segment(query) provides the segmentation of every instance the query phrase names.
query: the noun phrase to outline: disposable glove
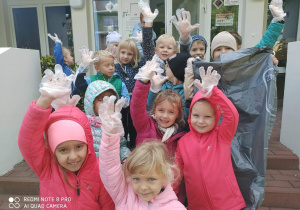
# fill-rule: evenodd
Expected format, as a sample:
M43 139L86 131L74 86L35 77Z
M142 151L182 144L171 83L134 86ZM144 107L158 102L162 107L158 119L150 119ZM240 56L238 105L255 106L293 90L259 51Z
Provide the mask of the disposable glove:
M182 8L176 10L176 16L175 15L171 17L170 21L172 22L178 31L180 35L180 38L185 41L189 39L190 33L198 28L199 28L200 24L197 23L193 25L191 25L191 18L190 13L189 11L185 11L184 8ZM175 17L177 16L177 18Z
M283 2L281 1L283 0L272 0L270 3L269 8L273 16L272 23L275 23L280 21L283 20L286 15L286 13L284 13L284 11L282 7Z
M164 76L160 74L156 74L152 77L151 81L151 85L150 90L154 93L158 93L161 89L162 85L165 83L168 78L168 76Z
M143 14L144 18L143 20L148 23L152 23L154 19L155 19L158 14L159 13L157 9L154 10L154 13L152 13L150 7L148 3L143 1L144 0L140 0L138 4L138 5L140 9L142 14Z
M81 54L82 59L82 63L80 65L85 69L89 67L89 65L98 61L99 61L99 58L92 58L93 51L89 51L89 49L85 47L83 47L79 49L79 51Z
M185 72L189 73L193 73L193 67L192 63L195 59L196 58L192 57L188 59L187 62L187 67L185 68Z
M111 53L114 57L115 59L116 57L116 53L117 47L114 45L110 43L105 50Z
M201 80L196 79L194 82L194 84L199 90L202 94L203 97L210 97L212 92L213 87L217 85L221 77L220 74L216 73L218 72L214 70L212 72L210 71L214 68L210 66L208 66L206 74L203 66L202 65L199 69L200 75L202 82L199 81Z
M134 79L141 80L151 80L152 78L155 74L155 72L159 73L163 73L165 71L159 67L157 62L154 60L151 61L147 61L145 65L139 69L139 72L135 75Z
M63 44L61 40L58 38L56 33L53 34L56 36L52 36L49 32L48 34L48 37L52 39L55 43L60 43L62 45Z
M114 104L115 99L116 101L116 96L113 95L109 97L107 96L106 95L103 99L103 103L100 105L99 110L99 117L102 125L101 126L102 131L106 133L107 135L112 136L123 136L124 134L124 130L121 119L121 114L120 112L126 100L122 99L118 100L116 104Z
M142 43L143 42L142 31L137 31L137 35L133 37L132 35L130 38L131 39L137 42L138 43Z
M73 95L71 99L70 96L66 96L68 95L61 97L54 100L53 100L51 104L54 109L57 109L58 107L65 106L76 106L80 99L80 96L78 95Z

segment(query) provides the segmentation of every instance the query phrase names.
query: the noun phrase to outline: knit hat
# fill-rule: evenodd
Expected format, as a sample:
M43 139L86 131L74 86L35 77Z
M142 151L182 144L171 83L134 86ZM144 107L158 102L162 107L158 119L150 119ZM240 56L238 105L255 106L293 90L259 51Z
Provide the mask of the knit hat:
M191 47L194 41L199 40L203 42L204 42L205 46L205 53L207 49L207 43L204 37L203 37L199 35L195 35L191 37L193 38L192 39L189 46L189 52L191 49Z
M229 47L235 51L237 50L237 44L235 39L230 33L226 31L221 31L223 32L218 33L213 39L211 43L211 55L213 58L213 53L215 49L221 46L224 46Z
M82 126L76 122L71 120L60 120L51 124L47 132L48 134L48 138L49 146L52 152L54 153L57 146L65 141L74 140L80 141L86 144L87 144L86 135L85 137L85 132Z
M120 43L122 39L121 33L120 35L118 32L114 31L112 32L108 32L108 35L106 37L106 45L108 45L108 44L113 42Z
M187 53L178 53L174 55L167 59L166 63L167 63L173 74L177 79L183 82L184 81L184 77L185 69L187 65L187 61L191 56Z

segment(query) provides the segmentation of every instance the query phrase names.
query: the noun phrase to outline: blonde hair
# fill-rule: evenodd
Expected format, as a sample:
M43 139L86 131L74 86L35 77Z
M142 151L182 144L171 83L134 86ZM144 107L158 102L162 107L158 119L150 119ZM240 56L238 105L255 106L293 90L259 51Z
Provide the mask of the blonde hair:
M167 183L165 184L171 184L175 182L180 175L180 171L170 156L169 157L168 151L164 143L156 139L148 139L134 149L127 159L123 165L123 170L126 178L129 179L131 174L143 173L145 175L149 173L153 169L157 172L162 174Z
M98 61L94 63L94 65L98 65L101 61L101 59L106 58L110 58L114 59L114 56L109 52L105 50L101 50L94 52L92 56L92 58L96 58L100 59Z
M153 105L150 111L150 114L153 115L155 114L155 110L158 104L166 100L172 104L179 110L178 115L175 122L180 126L184 126L185 122L184 121L184 115L182 102L182 98L180 94L178 93L177 93L171 89L168 89L164 91L159 93L156 97L153 103Z
M172 41L173 43L174 48L176 52L176 53L180 53L179 52L178 44L173 36L168 34L163 34L159 36L156 41L156 46L165 39L168 39Z
M134 67L134 68L138 66L138 62L140 61L140 54L135 43L135 42L130 39L125 39L121 41L118 46L117 49L116 57L118 62L120 63L120 50L124 48L125 48L133 52L133 58L130 64Z

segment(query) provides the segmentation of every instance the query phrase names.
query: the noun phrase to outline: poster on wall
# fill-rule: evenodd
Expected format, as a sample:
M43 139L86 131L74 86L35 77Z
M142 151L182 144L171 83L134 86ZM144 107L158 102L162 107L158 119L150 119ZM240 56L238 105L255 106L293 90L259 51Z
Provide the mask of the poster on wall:
M215 26L233 26L234 14L232 13L228 13L230 14L216 14L216 17Z
M213 0L213 5L218 9L223 6L223 0L215 0L214 2Z
M140 18L139 14L135 13L125 13L125 18L124 16L125 22L125 28L126 34L129 38L131 36L132 30L135 24L140 22Z
M228 6L239 5L239 0L224 0L224 6Z

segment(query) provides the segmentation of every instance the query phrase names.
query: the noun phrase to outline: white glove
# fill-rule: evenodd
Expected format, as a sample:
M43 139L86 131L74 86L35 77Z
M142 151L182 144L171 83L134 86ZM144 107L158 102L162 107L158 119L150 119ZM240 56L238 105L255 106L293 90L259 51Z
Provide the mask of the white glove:
M140 0L138 4L139 7L144 17L144 19L143 19L145 22L152 23L154 19L155 19L158 14L159 13L157 9L154 10L154 13L152 13L149 5L147 2L143 2L143 0Z
M58 38L56 33L53 34L56 36L52 36L49 32L48 34L48 37L52 39L55 43L60 43L62 45L63 44L61 40Z
M137 31L137 35L133 37L132 35L130 38L131 39L137 42L138 43L142 43L143 42L142 31Z
M275 23L280 21L283 20L286 15L286 13L284 13L284 11L282 7L283 2L281 1L283 0L272 0L270 3L269 8L273 16L272 23Z
M126 100L122 99L118 100L116 104L114 104L115 99L116 101L116 96L113 95L109 97L107 96L106 95L103 99L103 103L100 105L99 110L99 117L102 125L101 126L102 131L106 133L107 135L112 136L123 136L124 134L124 130L121 119L121 114L120 112Z
M193 73L193 64L192 63L195 59L196 58L192 57L188 59L187 62L187 67L185 68L185 72L189 73Z
M80 99L80 96L78 95L73 95L71 99L69 95L67 96L68 95L61 97L54 100L53 100L51 104L54 109L57 109L58 107L65 106L76 106Z
M212 72L210 71L214 68L210 66L208 66L206 74L203 66L202 65L199 69L200 75L202 82L202 84L197 78L194 82L194 84L199 90L202 94L203 97L210 97L212 92L213 87L218 85L218 83L221 77L220 74L216 73L218 72L214 70Z
M67 95L69 97L71 93L71 84L74 78L74 75L72 74L68 76L66 76L62 69L61 65L57 64L55 66L55 74L50 70L49 69L45 70L45 74L41 81L39 90L42 95L45 91L50 97L57 98L62 97Z
M115 58L116 58L116 54L117 48L116 46L110 43L111 44L108 44L107 48L105 50L111 53L114 57Z
M157 62L154 60L151 61L147 61L145 65L139 69L139 72L135 75L134 79L139 80L151 80L152 78L155 74L155 72L159 73L163 73L165 71L159 67Z
M200 24L197 23L193 25L191 25L191 18L190 13L189 11L185 11L183 7L182 9L177 9L176 12L176 16L175 15L171 17L170 21L172 22L178 31L182 40L186 41L189 37L191 32L199 28ZM177 18L175 17L177 16Z
M89 65L98 61L99 61L99 58L92 58L93 51L89 51L89 49L85 47L83 47L79 49L80 54L81 52L82 61L81 66L85 69L89 67Z
M151 85L150 90L154 93L158 93L161 89L162 86L166 81L169 77L168 76L164 76L160 74L156 74L152 77L151 81Z

